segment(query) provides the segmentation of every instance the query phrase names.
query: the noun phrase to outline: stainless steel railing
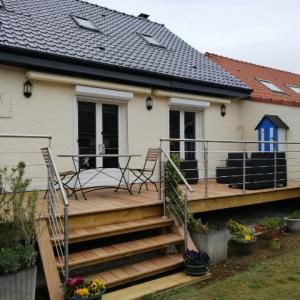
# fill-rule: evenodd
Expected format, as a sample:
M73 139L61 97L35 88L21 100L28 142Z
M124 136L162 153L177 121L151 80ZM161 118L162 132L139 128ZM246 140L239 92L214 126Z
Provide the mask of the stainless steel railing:
M188 244L188 219L189 215L188 206L188 199L187 192L193 192L193 190L189 184L186 180L174 161L174 158L170 157L165 150L161 147L159 162L159 200L163 202L163 217L167 217L167 208L175 215L179 225L183 227L184 236L184 240L185 250L187 250Z
M68 211L69 203L57 168L51 148L47 147L41 149L45 160L48 172L48 186L47 193L49 228L50 226L52 240L54 243L61 269L62 274L66 281L69 277L69 270L68 261L69 251L68 228Z
M290 183L297 184L300 178L300 142L295 141L289 142L273 142L259 141L237 140L216 140L194 139L167 139L161 139L161 145L170 155L177 154L183 161L187 157L196 161L197 165L191 169L186 169L182 172L190 173L188 172L195 170L200 174L194 178L188 178L199 180L197 191L201 188L203 197L209 197L216 188L226 185L231 187L240 189L242 193L246 193L248 189L256 189L265 187L277 189L282 187ZM260 147L264 149L269 148L269 151L259 151ZM234 157L229 160L229 153Z

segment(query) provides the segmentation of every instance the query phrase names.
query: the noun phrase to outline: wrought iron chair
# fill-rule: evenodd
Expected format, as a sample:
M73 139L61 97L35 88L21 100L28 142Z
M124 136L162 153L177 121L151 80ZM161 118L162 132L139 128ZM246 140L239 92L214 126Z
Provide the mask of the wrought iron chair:
M152 179L155 169L160 153L160 149L156 148L150 148L147 153L143 167L141 169L135 168L130 168L129 171L136 177L131 184L130 189L131 190L132 190L132 186L138 181L140 181L139 194L141 190L141 189L143 185L146 185L147 191L148 189L148 183L150 183L154 185L156 189L157 192L158 190L156 183L152 180Z
M63 186L69 198L74 193L76 197L75 191L75 188L70 186L69 184L76 175L76 172L72 170L68 170L70 171L60 172L59 171L59 175L61 179ZM42 153L48 170L48 172L50 172L49 163L49 155L48 148L41 148ZM47 197L48 191L47 189L44 196L44 200ZM53 179L55 182L55 187L56 185L58 190L58 183L55 179ZM69 193L70 189L72 193L71 194Z

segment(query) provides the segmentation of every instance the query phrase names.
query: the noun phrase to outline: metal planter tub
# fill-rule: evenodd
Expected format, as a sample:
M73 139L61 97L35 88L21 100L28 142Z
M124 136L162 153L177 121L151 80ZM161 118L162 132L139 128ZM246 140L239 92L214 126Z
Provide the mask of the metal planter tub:
M229 235L228 230L225 228L217 231L212 231L206 234L201 233L197 232L190 232L190 235L198 250L199 251L204 251L209 255L210 259L210 264L214 265L227 259L227 255L228 241Z
M0 300L35 300L36 280L37 269L35 265L35 267L29 269L25 269L21 271L12 274L2 275L0 277L0 285L1 289L0 296Z
M300 234L300 219L291 219L287 217L284 218L284 219L286 223L287 227L289 231L290 232Z

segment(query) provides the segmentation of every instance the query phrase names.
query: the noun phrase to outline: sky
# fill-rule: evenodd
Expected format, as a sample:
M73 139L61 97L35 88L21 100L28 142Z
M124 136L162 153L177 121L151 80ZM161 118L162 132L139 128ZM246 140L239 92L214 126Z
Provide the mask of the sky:
M85 0L99 5L138 16L142 12L150 15L150 20L163 24L168 28L202 53L209 52L263 65L298 73L300 74L300 40L299 36L300 22L300 0L294 0L208 0L112 0Z

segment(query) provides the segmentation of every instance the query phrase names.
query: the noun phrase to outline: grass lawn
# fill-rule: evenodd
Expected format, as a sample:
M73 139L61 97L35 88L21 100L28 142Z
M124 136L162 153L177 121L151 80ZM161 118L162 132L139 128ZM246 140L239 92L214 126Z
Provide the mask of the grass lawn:
M150 295L144 297L144 300L178 300L187 299L192 300L196 299L222 300L248 300L252 299L273 300L295 300L300 299L300 248L296 249L287 250L275 257L249 266L246 271L237 274L220 281L215 282L203 288L195 286L185 287L155 296Z

